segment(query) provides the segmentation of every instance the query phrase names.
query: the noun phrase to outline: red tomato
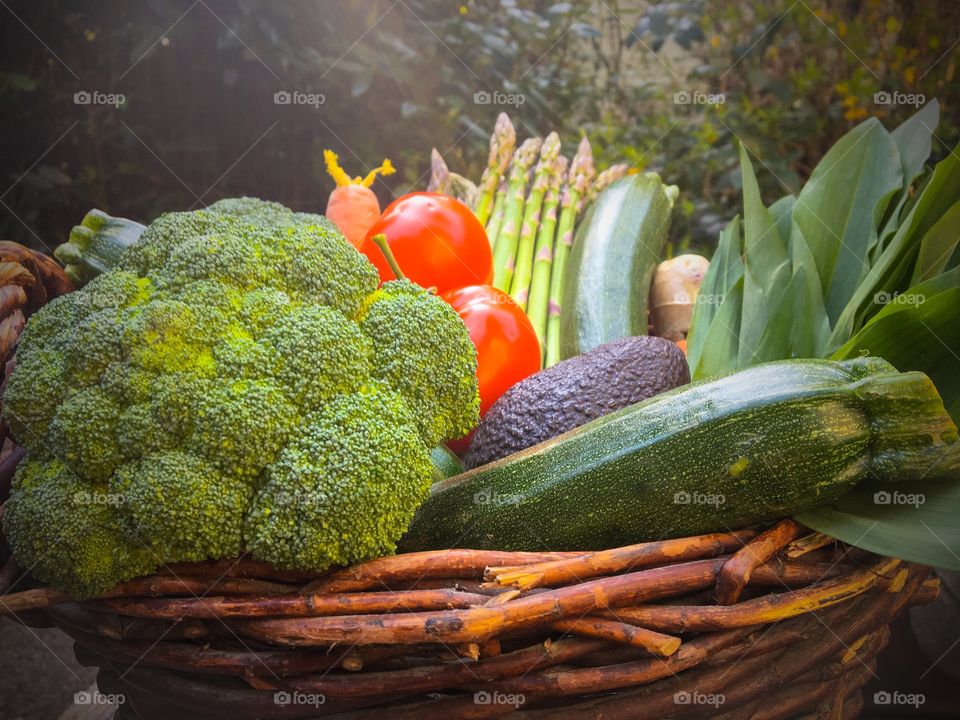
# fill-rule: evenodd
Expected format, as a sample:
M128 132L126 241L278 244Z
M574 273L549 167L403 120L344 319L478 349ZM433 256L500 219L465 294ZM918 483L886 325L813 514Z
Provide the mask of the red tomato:
M381 251L371 240L377 234L384 233L401 270L410 280L425 287L436 287L438 293L487 282L492 276L492 255L490 245L483 226L467 206L452 197L436 193L416 192L398 198L385 209L381 217L369 231L360 249L377 268L382 282L396 279Z
M477 371L480 399L480 413L482 417L499 397L517 382L540 370L541 350L534 328L525 313L509 295L489 285L474 285L445 293L441 296L457 311L466 325L477 350Z

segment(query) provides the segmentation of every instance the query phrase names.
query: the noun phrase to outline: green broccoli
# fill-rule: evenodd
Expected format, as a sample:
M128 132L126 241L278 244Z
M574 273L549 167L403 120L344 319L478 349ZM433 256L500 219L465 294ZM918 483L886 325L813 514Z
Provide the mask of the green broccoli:
M407 279L386 282L379 290L369 296L361 312L360 328L373 340L373 376L398 390L415 413L415 420L425 443L432 447L445 440L464 436L478 423L479 401L476 380L476 358L469 336L452 336L448 329L456 325L459 319L455 310L428 291Z
M242 552L288 567L318 570L391 552L431 484L429 447L440 440L466 433L477 421L476 355L458 314L436 296L404 280L378 288L377 270L321 216L294 213L276 204L243 198L219 202L201 211L161 215L120 257L119 266L34 313L22 334L3 403L4 418L30 458L19 470L4 521L13 551L43 579L80 597L99 594L115 583L171 562L235 556ZM75 507L69 498L77 492L123 500Z
M22 566L30 568L33 575L79 597L100 593L117 583L149 572L156 567L161 559L121 529L119 510L122 500L111 492L107 484L82 478L70 470L59 460L28 460L18 467L11 494L4 507L3 531Z
M165 562L202 560L209 557L225 557L238 555L243 549L243 523L253 495L253 489L249 484L221 473L198 456L183 451L167 451L145 455L134 462L118 469L109 483L110 495L123 501L118 504L120 524L129 535L135 537Z
M337 396L308 418L307 423L268 469L266 483L260 491L247 518L246 541L254 555L282 567L323 567L347 564L392 552L397 539L404 533L432 481L432 466L428 448L422 443L407 405L396 392L370 385L359 392ZM333 519L331 511L335 504L336 516L353 518L350 526Z

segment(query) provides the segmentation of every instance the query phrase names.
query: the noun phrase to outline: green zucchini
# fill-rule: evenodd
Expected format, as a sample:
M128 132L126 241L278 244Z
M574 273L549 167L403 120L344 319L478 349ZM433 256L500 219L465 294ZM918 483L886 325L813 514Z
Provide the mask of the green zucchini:
M845 361L790 360L767 363L663 393L523 451L435 484L401 543L402 551L458 546L510 550L599 549L652 539L720 531L778 518L833 501L867 476L895 483L960 470L956 428L928 376L918 372L899 373L885 361L875 358L859 358Z
M461 473L465 470L463 463L458 456L445 445L439 445L431 450L430 455L433 468L433 481L435 482L449 478Z
M113 268L118 264L121 253L138 239L146 228L141 224L131 220L111 216L96 208L87 213L80 225L74 226L67 241L56 248L54 254L65 266L65 273L80 287L99 275Z
M656 173L629 175L602 191L585 215L577 231L563 280L563 290L561 298L560 352L563 360L578 355L605 343L625 337L648 334L647 301L653 272L661 257L667 238L676 186L665 187Z

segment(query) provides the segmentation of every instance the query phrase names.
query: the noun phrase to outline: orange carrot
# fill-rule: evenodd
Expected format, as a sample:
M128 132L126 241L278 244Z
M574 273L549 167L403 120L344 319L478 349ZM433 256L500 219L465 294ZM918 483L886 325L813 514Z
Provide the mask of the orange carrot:
M330 195L326 210L326 215L355 247L359 247L368 232L381 215L378 199L370 187L378 174L385 176L396 171L387 158L381 166L373 170L364 178L358 177L351 179L339 165L337 154L330 150L324 150L324 157L328 173L336 181L336 186Z

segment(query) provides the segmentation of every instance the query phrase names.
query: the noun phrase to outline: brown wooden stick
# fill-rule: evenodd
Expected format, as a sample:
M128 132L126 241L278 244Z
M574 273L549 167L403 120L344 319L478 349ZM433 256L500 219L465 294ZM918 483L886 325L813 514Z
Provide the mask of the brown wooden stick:
M820 549L837 542L835 538L820 532L813 532L792 541L785 550L785 555L791 559L795 559Z
M721 570L716 583L715 596L717 603L721 605L731 605L737 602L742 591L749 582L752 574L757 568L770 560L786 545L807 531L802 525L790 519L785 519L756 537L734 553Z
M860 687L874 676L877 655L886 647L890 634L889 628L884 626L869 636L868 642L861 646L857 662L834 662L814 667L801 675L791 679L790 684L775 692L763 691L764 686L769 686L769 678L765 676L750 678L738 689L738 693L744 695L756 695L757 699L741 705L734 710L717 715L716 720L787 720L807 711L814 710L825 701L834 696L839 708L850 689Z
M311 595L291 594L269 596L225 597L220 596L167 599L106 599L87 603L96 607L127 616L164 619L193 618L311 617L337 615L361 615L407 611L421 611L471 607L489 601L489 596L444 589L388 592L375 592L332 595Z
M355 642L361 644L384 644L434 642L450 643L473 642L481 643L499 634L544 625L569 617L580 617L592 610L619 606L639 600L650 601L677 594L703 589L713 583L725 558L684 563L606 578L522 597L496 607L484 607L428 613L406 613L376 617L352 616L244 621L237 624L242 630L263 641L294 646L305 646L338 642Z
M777 588L792 587L804 587L853 572L858 568L848 564L829 563L787 562L773 561L757 567L748 581L752 585L772 586Z
M472 685L478 682L489 682L556 665L564 664L581 655L598 650L606 645L604 641L575 638L543 643L475 662L425 666L392 672L368 672L356 679L333 675L294 677L284 682L285 687L302 691L328 694L332 697L369 697L373 695L416 694Z
M69 602L73 599L67 594L50 588L42 587L0 596L0 616L37 608L43 608L63 602Z
M929 570L921 566L910 566L910 577L903 590L897 593L872 593L853 599L843 616L846 624L827 632L822 632L801 643L779 652L773 660L763 655L726 666L704 671L693 676L682 674L655 687L624 691L616 695L582 703L574 707L527 711L530 719L575 720L585 717L629 717L635 720L658 720L664 716L702 718L703 707L676 705L674 692L694 689L705 694L724 693L727 703L741 703L752 699L759 693L769 693L774 687L802 674L828 657L835 655L860 636L890 622L903 607ZM519 687L531 688L520 692L536 692L542 694L573 694L611 689L611 679L620 673L610 668L598 677L578 678L579 683L572 680L574 674L581 675L583 671L570 671L569 676L561 679L556 672L550 680L536 683L536 677L527 676L521 685L509 681L496 684L499 691L510 692ZM698 638L683 645L676 655L665 660L649 661L670 665L683 656L685 650L702 638ZM759 677L763 682L740 689L744 678Z
M193 597L215 592L221 595L277 595L296 592L298 587L280 583L248 578L224 576L196 577L187 576L181 577L170 577L163 575L155 575L135 579L122 583L104 593L103 598L154 597L184 595Z
M683 643L675 653L666 659L648 658L614 665L575 669L559 669L555 671L540 673L526 673L522 676L505 679L489 689L511 694L523 694L529 696L565 696L606 691L653 683L664 678L670 677L704 663L713 653L737 642L756 630L756 628L743 628L735 630L705 635Z
M256 579L284 582L301 583L307 582L330 573L326 571L289 570L275 567L268 563L247 556L240 558L229 558L219 560L169 564L157 570L157 575L172 575L176 577L230 577Z
M365 657L352 648L339 651L322 649L271 651L225 650L202 645L163 641L137 640L112 641L68 626L63 626L64 631L78 642L100 655L119 662L150 665L179 671L250 676L284 676L326 671L347 664L348 658L355 656L362 662L372 660L376 654Z
M226 577L218 579L191 577L174 577L156 575L140 578L120 584L104 593L102 598L155 597L169 595L191 595L193 599L214 592L230 595L282 594L295 592L298 588L287 585L252 579ZM0 597L0 615L36 608L44 608L61 603L73 602L73 598L66 593L45 586ZM136 608L147 601L130 601L130 608ZM126 607L121 602L119 608Z
M781 620L821 609L847 600L868 590L878 583L882 576L897 568L901 561L893 559L883 559L872 567L810 587L757 598L732 606L645 606L618 609L614 615L617 619L644 627L667 632L710 631L761 624ZM612 617L608 611L597 613L603 617Z
M718 533L686 538L645 543L587 554L577 557L522 566L489 567L485 573L485 578L498 585L526 589L544 586L555 586L582 582L587 579L639 569L659 564L693 560L725 554L742 547L745 542L757 534L753 531L746 530L729 533Z
M681 639L620 622L590 617L586 618L562 620L552 623L552 629L581 636L608 640L612 642L642 648L659 657L667 657L675 653L681 645Z
M533 553L451 549L449 550L417 552L376 559L338 571L306 587L303 592L327 593L355 592L375 588L389 587L391 582L428 578L468 577L481 578L487 566L535 563L579 556L584 553L555 552Z

